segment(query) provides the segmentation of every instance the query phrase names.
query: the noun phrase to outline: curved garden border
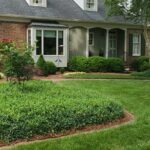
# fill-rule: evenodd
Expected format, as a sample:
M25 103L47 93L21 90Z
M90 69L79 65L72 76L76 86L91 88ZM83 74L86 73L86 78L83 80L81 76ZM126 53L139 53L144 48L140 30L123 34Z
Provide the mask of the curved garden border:
M3 150L18 145L30 144L34 142L39 142L50 139L50 138L52 139L57 138L61 138L63 137L76 135L84 133L88 133L104 129L107 129L116 127L127 124L133 121L134 121L134 116L130 113L126 111L125 111L124 115L125 114L123 118L114 120L114 121L99 125L95 125L87 126L83 128L79 129L75 129L69 130L59 134L48 134L44 136L35 136L28 140L19 140L12 142L8 144L1 142L0 143L0 150L3 149Z

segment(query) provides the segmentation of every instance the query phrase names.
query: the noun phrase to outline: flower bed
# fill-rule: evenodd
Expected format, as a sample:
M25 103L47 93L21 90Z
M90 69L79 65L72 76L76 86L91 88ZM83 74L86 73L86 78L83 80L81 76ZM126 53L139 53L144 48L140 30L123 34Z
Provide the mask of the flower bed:
M95 93L95 91L75 89L60 86L51 82L37 81L33 81L25 84L24 88L16 85L5 84L1 84L0 87L0 141L14 141L18 139L25 139L33 137L35 135L43 135L49 133L60 133L66 130L74 128L78 129L84 127L88 125L95 125L109 122L123 117L124 113L122 106L118 104L111 99L99 93Z

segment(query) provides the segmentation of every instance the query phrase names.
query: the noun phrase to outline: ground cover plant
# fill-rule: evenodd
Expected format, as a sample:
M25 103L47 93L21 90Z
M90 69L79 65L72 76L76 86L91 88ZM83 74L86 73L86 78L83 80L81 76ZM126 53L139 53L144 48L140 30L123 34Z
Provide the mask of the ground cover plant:
M78 90L82 90L88 92L102 93L108 97L115 99L115 101L120 103L130 112L135 116L135 120L131 123L111 129L100 131L92 132L85 134L80 134L73 136L69 136L64 138L54 139L50 139L45 141L37 142L30 144L19 145L8 150L149 150L150 146L150 133L149 135L150 127L150 81L136 80L122 80L88 81L72 81L68 80L70 81L65 81L57 83L62 87L68 87L74 89L74 91ZM87 94L89 93L85 93L85 95Z
M139 78L149 78L150 80L150 69L142 72L134 72L133 71L132 76Z
M121 74L105 73L90 73L78 72L70 73L66 73L62 76L64 76L64 78L69 79L139 79L143 80L141 79L149 80L150 78L150 71L148 70L149 71L141 72L134 72L130 74Z
M5 84L0 84L0 141L13 141L19 139L29 138L35 135L41 135L49 133L58 133L70 129L75 128L79 128L83 127L87 125L99 124L111 121L115 119L122 118L124 114L124 111L122 106L114 101L110 96L110 98L100 93L88 90L75 90L71 88L65 87L60 86L51 82L37 81L28 81L23 87L17 84L13 85L7 83Z

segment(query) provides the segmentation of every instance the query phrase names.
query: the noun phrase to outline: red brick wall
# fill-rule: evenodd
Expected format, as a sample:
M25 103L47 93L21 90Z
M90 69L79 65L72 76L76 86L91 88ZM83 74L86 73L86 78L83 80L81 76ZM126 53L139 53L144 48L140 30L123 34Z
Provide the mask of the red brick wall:
M26 35L27 33L26 34L27 30L27 24L25 23L15 23L11 22L13 23L4 22L0 22L0 39L10 39L18 43L22 42L26 42Z

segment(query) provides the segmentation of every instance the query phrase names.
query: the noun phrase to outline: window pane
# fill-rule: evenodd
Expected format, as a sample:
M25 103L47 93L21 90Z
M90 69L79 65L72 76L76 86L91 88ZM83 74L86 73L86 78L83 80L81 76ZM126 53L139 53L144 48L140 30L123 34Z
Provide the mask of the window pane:
M44 31L44 55L56 55L56 31Z
M64 32L63 31L59 31L58 34L58 47L59 45L58 49L58 53L59 55L63 55L64 53L64 37L63 39L64 35Z
M139 35L134 35L133 38L133 42L135 43L139 43Z
M133 56L140 56L141 54L141 35L139 34L134 34L133 37Z
M87 0L86 4L87 6L85 7L89 8L93 8L95 4L94 5L94 0Z
M89 45L93 45L94 43L94 34L93 33L89 33Z
M31 30L28 30L28 45L32 46L31 45Z
M41 30L37 30L36 33L36 53L37 55L41 55L42 53L42 31Z

